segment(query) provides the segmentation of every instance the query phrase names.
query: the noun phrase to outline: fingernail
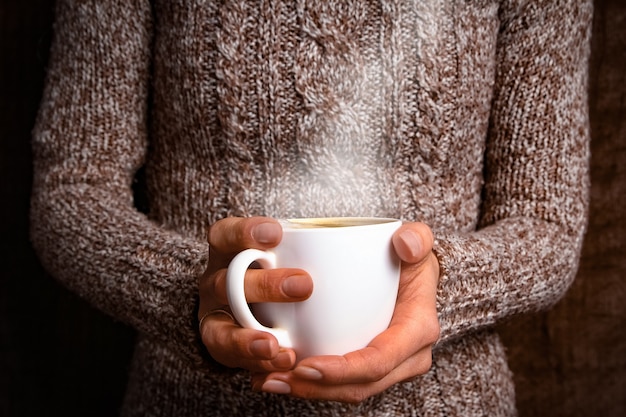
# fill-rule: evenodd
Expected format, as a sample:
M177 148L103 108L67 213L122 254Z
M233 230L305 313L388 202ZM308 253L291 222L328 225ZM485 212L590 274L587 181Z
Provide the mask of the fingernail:
M414 232L410 230L406 230L399 234L400 239L407 249L412 257L417 257L421 249L421 245L422 245L420 237Z
M262 385L263 385L262 381L254 381L254 379L251 383L251 389L256 392L260 392L262 389Z
M273 359L271 360L271 364L275 367L279 369L290 369L294 365L295 361L295 355L293 355L287 351L282 351Z
M265 223L261 223L255 226L252 231L252 235L255 240L259 243L275 243L279 241L281 237L282 231L280 224L267 222Z
M276 380L268 380L262 385L261 390L269 393L280 394L288 394L292 391L290 385L282 381Z
M287 278L283 281L282 285L282 289L285 294L291 297L298 298L304 297L310 294L310 280L308 276L304 275L295 275Z
M316 369L306 366L299 366L294 369L294 374L300 378L308 380L321 380L323 377L322 373Z
M250 350L253 355L264 358L269 358L271 354L271 348L270 341L265 339L259 339L251 342L250 346Z

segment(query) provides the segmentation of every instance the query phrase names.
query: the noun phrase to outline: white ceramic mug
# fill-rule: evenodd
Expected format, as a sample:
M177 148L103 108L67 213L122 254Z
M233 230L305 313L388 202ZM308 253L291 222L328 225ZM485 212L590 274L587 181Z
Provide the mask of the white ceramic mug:
M295 349L298 359L316 355L340 355L363 348L389 325L396 303L400 273L400 261L392 247L391 237L401 224L401 220L381 218L354 218L318 218L282 220L283 236L279 246L266 251L248 249L238 254L229 265L227 279L227 294L234 316L243 327L269 332L275 336L281 346ZM306 301L291 303L260 303L249 306L244 291L244 275L252 262L257 262L264 268L299 268L308 272L312 278L314 286L312 295Z

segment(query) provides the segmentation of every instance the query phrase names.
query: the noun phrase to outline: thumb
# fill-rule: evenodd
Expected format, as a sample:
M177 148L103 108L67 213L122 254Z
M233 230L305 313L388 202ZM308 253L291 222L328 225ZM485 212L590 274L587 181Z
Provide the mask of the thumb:
M396 253L402 261L413 264L422 262L430 253L433 249L434 237L430 227L423 223L419 222L413 222L409 223L404 223L396 232L391 239Z

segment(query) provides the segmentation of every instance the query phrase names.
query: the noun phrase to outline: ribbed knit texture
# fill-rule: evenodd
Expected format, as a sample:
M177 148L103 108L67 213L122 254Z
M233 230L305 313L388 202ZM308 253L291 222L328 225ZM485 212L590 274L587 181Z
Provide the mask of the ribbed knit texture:
M123 415L180 416L353 416L514 416L514 392L504 350L491 326L513 315L548 308L564 294L575 274L586 221L588 185L588 127L586 97L591 1L358 1L354 0L222 1L60 0L46 88L34 134L35 173L32 204L32 239L42 261L54 276L104 312L137 328L139 335ZM209 359L196 331L197 279L207 262L206 226L230 215L309 216L346 215L386 216L423 221L433 227L442 274L438 294L441 339L435 347L433 369L425 376L397 385L359 405L306 401L250 392L247 373L223 368ZM141 214L134 205L132 188L137 170L144 165L149 212Z

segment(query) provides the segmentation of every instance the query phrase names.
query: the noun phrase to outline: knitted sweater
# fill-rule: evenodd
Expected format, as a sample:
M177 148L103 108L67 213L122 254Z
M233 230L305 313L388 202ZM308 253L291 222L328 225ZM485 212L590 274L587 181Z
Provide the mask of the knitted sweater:
M588 185L587 65L592 8L590 0L453 0L397 1L315 0L211 1L196 0L59 0L46 88L34 134L34 179L31 235L43 263L56 278L101 310L136 328L139 334L123 411L123 415L186 416L348 416L352 415L423 416L502 416L515 414L514 388L502 345L492 326L508 317L549 307L563 295L575 275L586 220ZM247 372L225 369L208 357L197 331L197 277L204 271L208 256L206 226L225 216L253 215L278 217L352 215L395 217L430 224L436 236L435 251L442 267L437 302L442 335L434 349L432 370L420 378L394 386L356 406L250 392ZM133 192L144 185L149 210L137 210Z

